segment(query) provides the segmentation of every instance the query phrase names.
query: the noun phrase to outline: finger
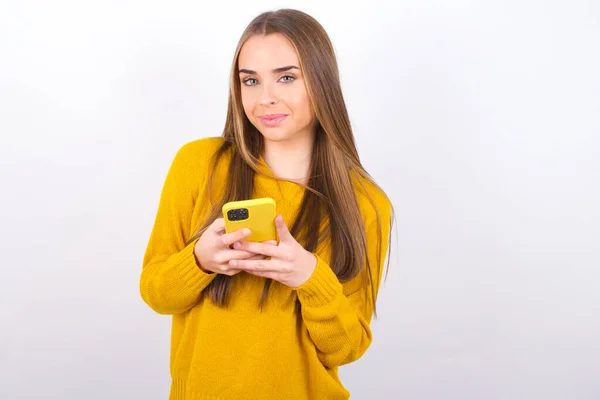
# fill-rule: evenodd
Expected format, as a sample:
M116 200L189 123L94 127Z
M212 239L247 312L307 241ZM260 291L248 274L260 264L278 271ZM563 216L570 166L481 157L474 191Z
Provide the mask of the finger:
M277 235L279 236L279 240L283 242L286 242L295 241L295 240L287 226L284 221L282 216L278 215L275 219L275 226L277 229Z
M231 268L240 269L249 272L285 272L283 268L277 263L272 260L233 260L228 263Z
M257 254L253 256L248 258L244 258L247 260L263 260L267 257L266 256L258 254Z
M246 228L243 229L221 235L220 238L222 244L227 247L249 236L251 233L250 229Z
M232 260L248 259L257 255L262 256L262 255L251 252L235 249L237 250L227 250L223 252L218 258L217 262L222 263L220 264L225 264Z
M243 241L238 242L234 243L234 249L241 250L257 254L260 254L271 257L280 257L282 249L276 245L264 243Z
M278 245L278 242L275 240L267 240L269 241L260 242L263 243L276 246ZM238 243L237 241L236 243L234 243L232 247L235 248L235 244Z
M219 273L225 275L229 276L232 276L237 274L241 272L242 272L242 270L234 269L230 269L226 270Z
M261 277L281 282L282 278L281 274L277 272L263 271L246 271L250 274Z
M225 229L225 225L224 218L216 218L211 225L211 227L214 231L218 232L223 230Z

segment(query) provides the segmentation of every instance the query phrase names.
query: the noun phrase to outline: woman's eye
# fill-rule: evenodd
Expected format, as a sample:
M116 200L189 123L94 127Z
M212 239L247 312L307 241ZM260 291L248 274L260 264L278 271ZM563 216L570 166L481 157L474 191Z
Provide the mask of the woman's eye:
M295 79L296 78L290 75L286 75L281 78L285 83L290 83L294 81Z
M256 79L252 78L248 78L244 80L243 79L243 83L247 86L252 86L256 84Z

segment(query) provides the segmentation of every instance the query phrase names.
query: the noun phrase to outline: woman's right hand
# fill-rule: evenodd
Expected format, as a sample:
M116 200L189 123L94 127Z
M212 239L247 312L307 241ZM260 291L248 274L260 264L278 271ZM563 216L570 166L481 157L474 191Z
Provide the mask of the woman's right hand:
M194 250L195 257L200 268L204 271L210 273L217 273L232 276L242 271L229 266L229 260L258 259L264 259L265 256L258 254L245 251L232 249L230 246L236 242L242 240L250 235L249 229L243 229L229 233L225 233L225 226L223 218L218 218L207 228L196 243Z

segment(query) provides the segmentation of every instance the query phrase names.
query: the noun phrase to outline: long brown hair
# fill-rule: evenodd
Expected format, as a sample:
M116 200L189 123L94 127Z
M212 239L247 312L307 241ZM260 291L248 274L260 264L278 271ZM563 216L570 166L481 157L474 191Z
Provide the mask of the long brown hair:
M331 42L325 30L314 18L303 12L291 9L282 9L259 14L247 27L239 40L232 66L227 114L223 135L225 141L213 158L212 171L207 184L207 200L211 201L211 209L208 216L188 243L199 237L215 219L221 217L221 206L229 201L244 200L252 196L255 173L264 174L258 164L263 147L263 137L247 118L242 105L238 66L238 59L242 46L253 35L283 34L295 46L308 91L316 116L316 132L311 162L309 178L299 212L289 231L307 251L315 251L320 242L331 239L331 268L341 282L346 282L358 276L366 265L367 277L373 283L370 264L376 262L380 266L381 260L368 260L364 223L361 216L353 181L363 185L364 192L369 196L360 177L372 184L385 195L365 170L360 161L340 84L337 62ZM226 306L232 278L220 273L204 291L216 305ZM217 165L225 154L229 154L228 184L221 195L213 201L211 187ZM259 304L261 308L265 301L272 281L267 278ZM381 220L372 197L372 203L378 215L378 246L381 251ZM369 285L371 298L375 307L375 293L373 285ZM326 229L320 229L322 220L326 220ZM378 251L378 259L383 252Z

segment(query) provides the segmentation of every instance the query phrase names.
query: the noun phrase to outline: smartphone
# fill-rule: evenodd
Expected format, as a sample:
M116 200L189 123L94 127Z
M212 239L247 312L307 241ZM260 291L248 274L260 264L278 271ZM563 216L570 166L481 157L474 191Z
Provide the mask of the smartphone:
M226 232L229 233L248 227L251 231L251 235L243 239L246 241L261 242L271 240L278 240L275 223L276 213L276 204L273 198L266 197L255 199L229 202L223 205L222 209Z

